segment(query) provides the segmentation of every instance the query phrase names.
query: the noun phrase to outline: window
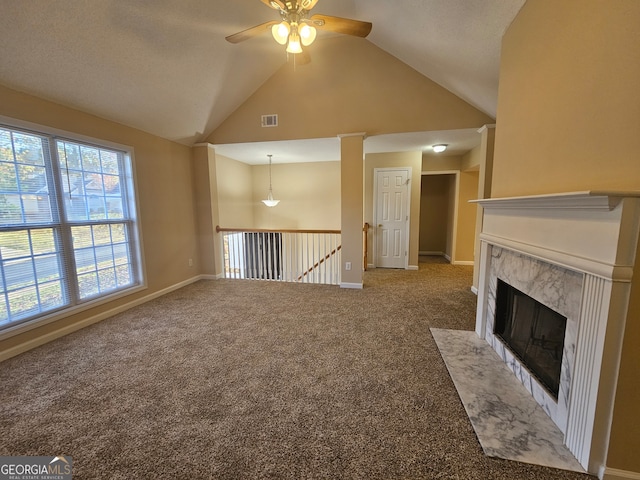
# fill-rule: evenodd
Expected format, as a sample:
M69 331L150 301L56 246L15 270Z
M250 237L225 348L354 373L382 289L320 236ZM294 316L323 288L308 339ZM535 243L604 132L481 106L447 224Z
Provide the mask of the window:
M0 330L21 323L38 318L45 314L87 303L141 285L130 156L128 152L101 145L95 145L45 134L20 130L0 125Z

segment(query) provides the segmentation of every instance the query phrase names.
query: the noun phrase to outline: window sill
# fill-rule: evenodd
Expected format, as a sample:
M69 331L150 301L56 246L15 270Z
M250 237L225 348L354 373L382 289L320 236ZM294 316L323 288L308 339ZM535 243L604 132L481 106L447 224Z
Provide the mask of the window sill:
M148 288L145 283L115 293L107 296L100 297L90 301L48 314L45 314L36 318L11 326L6 327L0 331L0 341L13 337L43 326L82 312L108 303L116 300L145 290Z

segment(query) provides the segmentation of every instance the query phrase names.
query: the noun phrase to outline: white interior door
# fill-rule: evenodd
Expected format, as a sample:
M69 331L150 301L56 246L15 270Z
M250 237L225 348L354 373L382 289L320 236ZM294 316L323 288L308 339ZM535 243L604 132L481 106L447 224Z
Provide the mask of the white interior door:
M408 232L409 214L408 210L409 188L409 169L398 169L396 170L376 170L376 248L376 266L384 268L406 268L408 251Z

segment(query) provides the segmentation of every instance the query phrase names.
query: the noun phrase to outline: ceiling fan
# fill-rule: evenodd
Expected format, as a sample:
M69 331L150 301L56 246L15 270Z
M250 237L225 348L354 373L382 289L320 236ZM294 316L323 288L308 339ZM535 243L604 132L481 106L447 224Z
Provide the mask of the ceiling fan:
M372 29L372 23L350 19L319 14L310 15L310 10L315 7L318 0L260 0L266 5L278 11L282 20L266 22L226 37L230 43L238 43L259 35L270 29L275 40L282 45L287 45L286 51L295 55L303 52L302 48L311 45L315 39L317 34L316 29L361 37L366 37Z

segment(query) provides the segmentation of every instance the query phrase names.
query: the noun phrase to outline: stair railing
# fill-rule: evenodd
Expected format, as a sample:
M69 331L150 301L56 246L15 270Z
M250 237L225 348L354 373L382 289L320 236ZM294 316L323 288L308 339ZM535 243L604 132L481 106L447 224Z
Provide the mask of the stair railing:
M304 283L329 284L340 285L340 266L341 234L340 230L241 229L231 228L224 228L217 226L216 231L222 235L222 242L225 278L250 279Z
M312 273L318 268L327 260L328 260L341 250L341 245L340 245L335 249L333 250L322 258L317 262L310 268L303 273L303 274L299 276L297 280L299 281L303 280L304 277Z
M368 263L368 233L370 226L368 223L364 223L363 230L363 271L367 271Z

